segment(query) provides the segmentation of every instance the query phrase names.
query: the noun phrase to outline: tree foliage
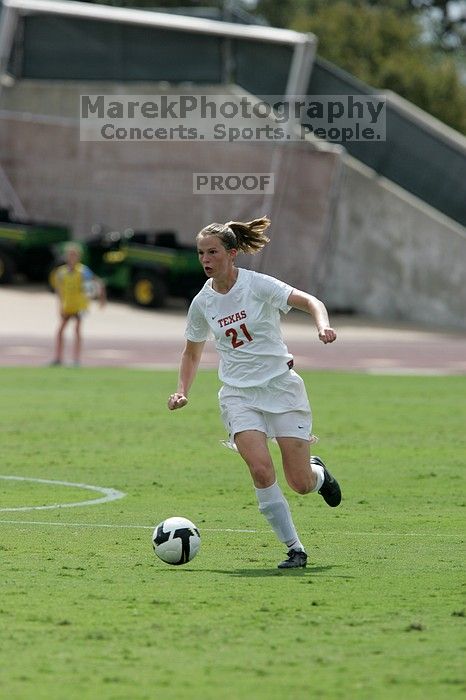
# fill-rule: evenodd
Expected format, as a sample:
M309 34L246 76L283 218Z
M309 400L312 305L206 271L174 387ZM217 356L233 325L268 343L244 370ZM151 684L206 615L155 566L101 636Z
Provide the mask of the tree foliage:
M399 16L416 15L423 21L430 35L430 43L446 50L460 50L466 44L466 5L464 1L440 0L347 0L346 4L356 9L362 6L393 10ZM335 0L257 0L256 11L267 19L272 26L287 27L296 13L304 13L310 15L320 12L324 8L335 4Z
M450 0L413 0L408 4L413 8L423 11L429 21L431 34L431 41L443 49L449 51L463 50L466 43L466 4L463 2L453 2Z
M341 0L326 2L322 0L299 0L288 5L282 25L303 32L313 32L318 38L318 53L377 89L388 89L394 91L457 130L466 133L466 88L461 82L455 52L440 50L437 41L429 42L425 36L425 25L419 21L419 14L413 10L412 3L405 0L392 0L385 2L354 0ZM285 3L262 0L257 9L264 10L267 4L278 6L280 13ZM434 5L426 0L425 4Z
M444 0L258 0L255 11L273 26L292 28L299 31L316 33L319 41L319 54L376 88L392 90L461 132L466 133L466 86L461 83L459 64L465 57L466 12L455 14L451 6L461 9L462 5ZM98 2L121 7L148 8L200 7L205 6L225 8L227 0L93 0L83 0L89 2ZM463 70L466 77L466 65Z

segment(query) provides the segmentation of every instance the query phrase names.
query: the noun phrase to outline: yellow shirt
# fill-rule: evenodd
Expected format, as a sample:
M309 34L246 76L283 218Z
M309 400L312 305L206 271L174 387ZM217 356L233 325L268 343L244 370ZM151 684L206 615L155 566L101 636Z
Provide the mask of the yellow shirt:
M92 272L85 265L78 263L72 270L66 264L59 267L56 272L55 281L55 288L60 297L62 308L62 312L66 315L75 315L87 309L89 305L89 299L86 293L86 282L92 280Z

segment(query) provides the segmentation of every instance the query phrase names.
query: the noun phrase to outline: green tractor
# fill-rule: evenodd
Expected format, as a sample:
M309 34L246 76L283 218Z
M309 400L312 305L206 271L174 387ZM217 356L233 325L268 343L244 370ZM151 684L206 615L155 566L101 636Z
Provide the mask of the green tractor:
M0 208L0 284L9 284L19 274L31 281L43 281L47 280L49 272L53 265L56 257L55 246L71 240L71 232L67 227L29 221L20 221L12 219L8 210Z
M83 244L83 260L105 283L109 293L121 296L142 307L160 308L165 305L168 297L178 297L190 301L205 283L205 275L199 263L196 247L179 244L175 233L171 231L139 232L129 229L123 232L113 231L99 232Z
M91 238L81 242L84 263L99 277L104 281L110 295L123 297L140 306L159 308L164 306L168 297L178 297L190 301L205 282L205 275L199 263L196 248L180 244L174 231L135 232L131 228L124 231L106 231L101 227L96 227ZM18 221L11 218L8 210L0 209L0 284L10 283L19 275L31 281L46 281L53 288L53 270L64 261L64 251L67 243L72 240L70 229L66 227L29 221Z

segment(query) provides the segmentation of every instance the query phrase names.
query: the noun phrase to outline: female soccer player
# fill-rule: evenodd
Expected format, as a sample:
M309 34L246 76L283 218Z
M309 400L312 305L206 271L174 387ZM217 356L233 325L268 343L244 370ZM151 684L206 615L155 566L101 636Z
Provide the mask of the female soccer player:
M59 297L59 304L60 324L57 332L55 358L51 364L57 366L62 365L63 349L63 337L65 329L70 319L75 319L74 365L78 366L80 362L81 344L81 321L83 313L89 306L89 295L86 287L90 283L94 283L98 286L100 302L104 306L106 297L104 283L94 275L91 270L80 262L81 250L77 244L69 244L66 249L66 263L57 268L53 276L53 285Z
M288 504L277 482L273 463L267 444L267 438L275 438L280 448L286 480L292 489L301 494L318 491L330 507L338 506L341 500L340 486L319 457L310 457L311 411L303 380L293 370L293 359L282 338L279 312L287 313L292 306L313 316L320 341L326 344L335 341L336 333L330 326L327 311L323 303L313 296L272 277L234 266L238 252L253 254L261 250L269 241L264 232L270 224L269 218L264 217L248 222L214 223L202 229L196 237L199 259L208 278L204 286L193 300L189 309L177 391L169 397L168 407L171 411L187 405L189 391L195 377L206 340L212 332L220 357L219 376L223 384L218 394L222 417L230 436L250 470L260 510L269 522L278 539L288 547L287 559L279 564L279 568L306 567L307 554L294 525Z

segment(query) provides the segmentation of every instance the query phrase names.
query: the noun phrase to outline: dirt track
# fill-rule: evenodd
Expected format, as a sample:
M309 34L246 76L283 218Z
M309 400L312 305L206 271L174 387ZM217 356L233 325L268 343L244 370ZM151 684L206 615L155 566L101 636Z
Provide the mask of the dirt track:
M350 370L383 373L466 374L466 334L418 329L405 326L380 325L367 320L336 316L331 321L339 334L337 342L327 347L319 343L309 318L298 312L291 312L283 321L283 333L290 351L294 355L296 368ZM110 303L102 311L95 303L83 323L84 348L83 366L118 366L148 368L176 368L183 343L185 309L178 305L162 311L151 311L134 308L122 303ZM48 363L53 357L53 341L57 323L57 302L53 295L41 288L23 287L0 288L0 366L40 366ZM217 367L217 357L213 344L209 342L204 353L202 367ZM70 348L69 332L66 347Z

